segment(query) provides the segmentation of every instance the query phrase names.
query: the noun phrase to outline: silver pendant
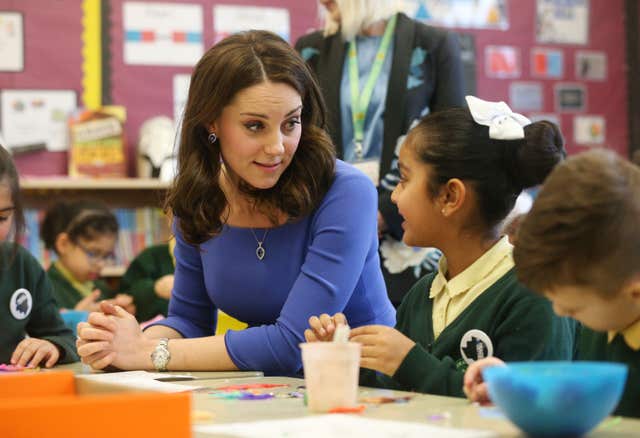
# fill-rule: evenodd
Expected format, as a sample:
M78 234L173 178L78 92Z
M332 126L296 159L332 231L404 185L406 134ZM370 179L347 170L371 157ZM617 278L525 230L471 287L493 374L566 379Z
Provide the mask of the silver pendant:
M262 243L259 242L256 251L256 255L259 260L263 260L263 259L265 256L266 252L264 248L262 247Z

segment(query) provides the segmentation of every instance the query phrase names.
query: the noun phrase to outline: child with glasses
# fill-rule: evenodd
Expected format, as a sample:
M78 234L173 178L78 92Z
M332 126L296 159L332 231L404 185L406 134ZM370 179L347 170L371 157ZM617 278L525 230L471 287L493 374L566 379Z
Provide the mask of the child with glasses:
M40 233L47 249L54 251L58 259L51 265L48 271L49 278L54 285L54 296L60 307L64 309L90 312L99 309L99 301L109 299L131 313L136 313L133 299L130 295L118 294L111 290L107 284L99 279L101 270L107 265L113 262L113 253L118 233L118 224L114 215L102 204L90 201L59 202L47 211L41 226Z

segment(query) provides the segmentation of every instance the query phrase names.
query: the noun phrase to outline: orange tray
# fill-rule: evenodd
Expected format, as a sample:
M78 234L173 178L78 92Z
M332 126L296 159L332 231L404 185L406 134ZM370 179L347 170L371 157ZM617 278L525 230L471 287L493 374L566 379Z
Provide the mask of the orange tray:
M78 394L73 373L66 371L54 371L52 372L30 372L0 375L0 437L20 438L25 437L72 437L113 438L118 436L191 437L190 414L191 397L189 393L124 393L92 395Z

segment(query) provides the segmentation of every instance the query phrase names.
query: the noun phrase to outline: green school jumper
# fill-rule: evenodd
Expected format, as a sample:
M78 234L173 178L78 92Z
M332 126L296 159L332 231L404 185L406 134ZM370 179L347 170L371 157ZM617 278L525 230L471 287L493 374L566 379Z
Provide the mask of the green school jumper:
M640 417L640 350L635 351L629 347L621 335L617 334L610 344L608 342L608 336L606 332L600 333L589 329L583 326L581 330L578 345L577 357L579 360L602 361L619 362L628 365L628 375L623 395L614 414L618 415L634 417Z
M66 327L59 314L57 305L52 296L51 285L46 274L36 259L29 254L24 248L19 247L17 253L13 256L13 244L1 243L0 248L0 363L9 363L12 354L17 345L24 339L27 334L31 337L48 340L60 349L60 358L58 363L70 363L78 360L75 347L75 338L71 330Z
M54 262L52 263L47 272L49 278L53 287L53 295L60 308L68 309L72 310L80 300L86 297L71 284L71 283L57 268ZM95 288L99 289L101 292L100 300L112 298L116 295L103 280L96 280L94 283Z
M555 360L569 360L573 358L576 329L575 321L555 316L549 301L527 289L517 281L514 268L481 294L434 340L432 317L432 301L429 297L430 287L436 273L429 274L415 284L404 299L397 312L397 329L416 342L394 375L390 377L370 370L362 370L360 384L372 386L450 396L464 396L462 389L464 372L471 361L492 355L506 361Z
M175 270L173 261L168 244L161 244L148 247L143 251L133 260L122 278L120 283L122 292L133 296L136 307L136 318L141 322L149 320L159 314L167 315L169 300L157 296L154 290L154 284L160 278L166 275L173 274Z

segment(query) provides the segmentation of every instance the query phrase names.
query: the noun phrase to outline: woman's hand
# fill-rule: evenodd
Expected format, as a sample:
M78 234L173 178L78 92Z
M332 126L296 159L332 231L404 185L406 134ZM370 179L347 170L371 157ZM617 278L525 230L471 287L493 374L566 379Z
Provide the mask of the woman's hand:
M489 357L475 362L470 365L464 375L463 387L463 391L470 401L482 404L491 404L487 386L482 377L482 370L488 367L495 366L503 366L506 364L501 360L494 357Z
M323 314L318 317L316 316L309 317L309 323L310 329L306 329L304 333L307 342L332 341L337 325L347 325L347 320L344 314L340 313L337 313L332 317L327 314Z
M46 359L45 366L49 368L56 364L60 356L60 351L56 345L46 340L34 338L26 338L18 344L12 355L10 361L12 365L35 367L39 365L41 361Z
M370 325L351 329L350 341L362 344L361 357L361 367L370 369L381 372L389 376L393 376L406 356L416 343L399 331L391 327L379 325Z
M150 356L155 346L155 342L144 335L135 317L119 306L115 306L107 302L101 302L101 312L90 313L87 323L79 323L77 328L78 338L76 342L77 349L83 363L89 364L93 369L102 369L110 365L123 370L142 369L153 369Z

